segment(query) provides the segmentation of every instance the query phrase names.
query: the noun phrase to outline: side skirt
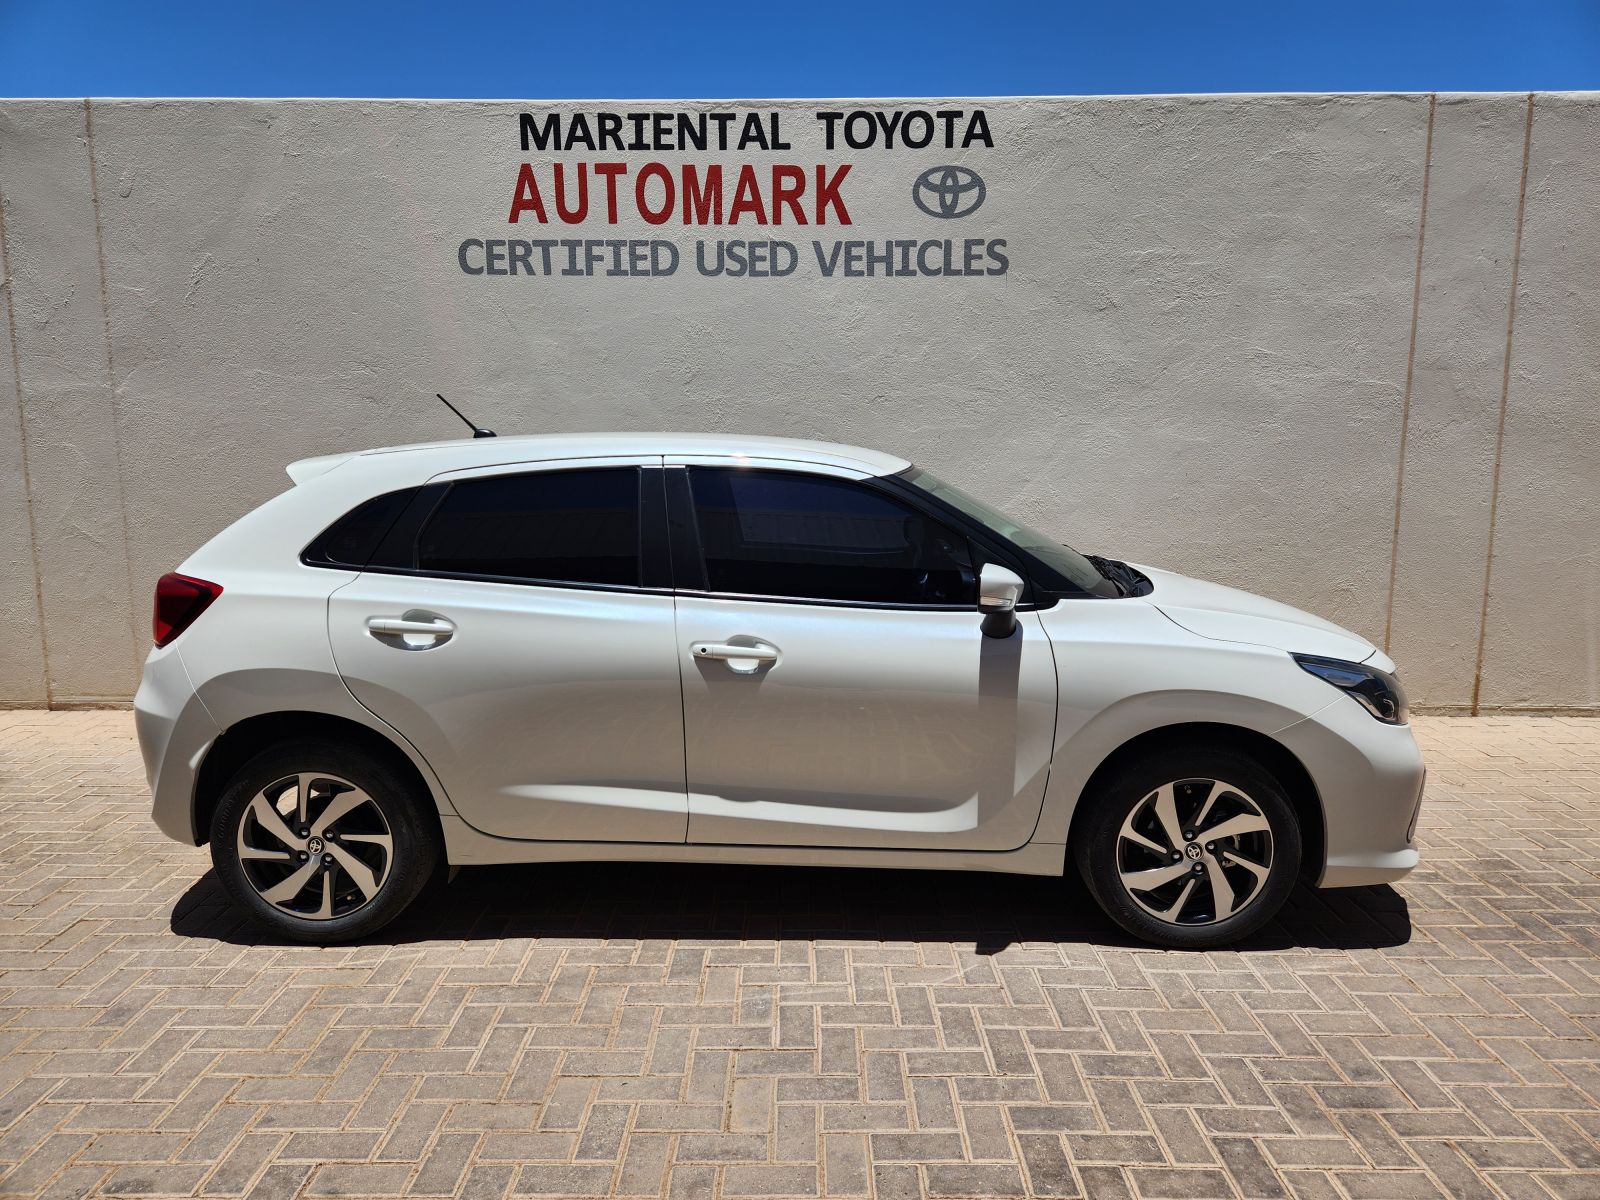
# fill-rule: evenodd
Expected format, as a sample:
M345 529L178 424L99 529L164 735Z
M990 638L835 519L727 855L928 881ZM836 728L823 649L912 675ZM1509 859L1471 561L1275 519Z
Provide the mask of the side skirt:
M453 814L440 813L448 863L453 867L481 865L581 861L619 861L818 866L994 872L1050 876L1064 873L1065 845L1031 842L1014 851L996 852L949 850L897 850L794 846L752 846L709 844L605 842L549 842L496 838L477 831Z

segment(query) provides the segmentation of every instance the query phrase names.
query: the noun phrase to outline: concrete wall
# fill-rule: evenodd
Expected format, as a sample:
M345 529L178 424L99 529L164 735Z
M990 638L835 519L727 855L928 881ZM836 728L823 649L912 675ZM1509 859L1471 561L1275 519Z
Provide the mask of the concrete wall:
M0 103L0 319L0 703L65 705L127 698L145 652L151 583L219 528L284 486L287 460L338 449L454 436L460 430L430 396L440 389L500 432L632 428L746 430L853 441L903 453L1081 547L1226 581L1314 610L1391 647L1417 702L1451 708L1600 708L1600 96L1543 94L621 104L605 111L720 112L778 122L788 149L522 149L519 114L596 117L597 104L113 101ZM631 183L648 162L724 166L730 189L740 167L803 166L810 219L816 168L850 167L827 225L704 225L642 220ZM682 257L672 276L467 274L458 257L465 240L665 239ZM927 147L827 145L819 111L962 111ZM695 268L696 243L780 237L796 246L797 269L782 278L707 277ZM552 167L624 163L616 225L594 177L588 219L563 225L554 208ZM811 245L913 238L910 275L825 275ZM924 169L971 167L987 185L981 208L946 219L918 209L912 187ZM930 238L977 244L974 275L922 275L913 261ZM522 162L531 163L549 221L507 221ZM991 140L964 137L980 109Z

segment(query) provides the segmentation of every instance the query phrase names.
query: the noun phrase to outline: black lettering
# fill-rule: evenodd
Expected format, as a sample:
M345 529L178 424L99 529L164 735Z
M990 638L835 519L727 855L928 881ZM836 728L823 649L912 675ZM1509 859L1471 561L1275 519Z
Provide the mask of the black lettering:
M844 134L846 142L853 148L860 149L872 146L877 137L872 114L862 111L851 112L844 124ZM858 121L865 125L866 133L864 137L853 133Z
M746 117L739 139L737 149L743 150L753 143L763 149L770 149L759 114L750 112Z
M885 135L885 149L892 149L894 145L894 134L903 118L900 112L896 111L887 116L881 113L875 114L878 123Z
M815 114L817 120L823 123L825 136L825 149L833 150L835 143L835 125L843 116L843 112L831 111L820 111Z
M627 113L627 118L632 126L632 138L627 148L634 151L638 151L648 149L644 134L645 124L649 118L649 114L643 113Z
M620 151L624 148L620 136L622 117L613 113L599 113L597 117L597 140L600 149L610 148Z
M963 148L970 146L976 142L980 142L987 147L992 148L994 144L986 118L984 110L975 110L972 115L962 143Z
M569 151L581 142L584 147L592 151L596 149L595 142L586 119L582 113L575 113L570 120L564 149Z
M458 249L458 260L462 271L470 275L480 275L484 273L484 268L470 266L468 260L468 249L474 247L481 251L485 245L480 239L465 239Z
M922 148L927 146L933 137L934 128L932 116L924 110L914 110L906 115L901 125L901 136L903 145L910 148ZM914 124L917 132L913 132Z
M532 113L522 112L519 120L521 149L525 152L532 147L542 151L553 144L555 149L561 149L559 119L557 114L547 114L542 125L538 124Z
M706 150L707 122L705 113L694 116L687 113L678 113L677 118L677 141L679 149L693 148L700 150Z

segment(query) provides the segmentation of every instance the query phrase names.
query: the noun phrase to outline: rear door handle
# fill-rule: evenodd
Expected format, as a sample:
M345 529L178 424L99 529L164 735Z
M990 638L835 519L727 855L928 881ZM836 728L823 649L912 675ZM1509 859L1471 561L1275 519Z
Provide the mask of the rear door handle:
M780 655L777 647L760 642L748 645L720 642L702 641L691 643L690 650L695 659L724 660L731 670L740 674L752 674L762 667L778 662Z
M432 614L412 610L401 616L371 616L365 622L367 630L387 644L406 649L424 649L446 642L455 632L455 627L450 621Z

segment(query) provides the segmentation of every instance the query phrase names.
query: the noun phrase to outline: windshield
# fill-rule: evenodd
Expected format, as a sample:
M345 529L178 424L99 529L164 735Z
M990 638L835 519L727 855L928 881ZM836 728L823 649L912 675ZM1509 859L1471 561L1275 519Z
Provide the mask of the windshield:
M914 466L900 476L906 481L957 509L1027 552L1060 578L1059 585L1101 596L1119 595L1116 585L1106 578L1082 555L1039 531L1018 522L1004 513L920 468Z

